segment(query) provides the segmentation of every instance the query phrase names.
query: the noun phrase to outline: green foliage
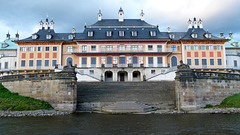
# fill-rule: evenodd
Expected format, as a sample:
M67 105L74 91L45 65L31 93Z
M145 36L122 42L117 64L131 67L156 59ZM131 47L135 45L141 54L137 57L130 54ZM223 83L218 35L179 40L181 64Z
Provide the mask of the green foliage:
M221 79L225 80L225 78L221 73L220 75Z
M240 93L237 94L233 94L235 95L228 97L223 100L219 106L216 107L218 107L231 108L229 107L240 108Z
M0 85L0 110L5 110L18 111L31 110L48 109L52 109L51 105L48 103L47 102L32 98L23 96L21 96L17 93L12 93L8 90L1 84Z
M203 108L212 108L213 106L214 105L208 104Z

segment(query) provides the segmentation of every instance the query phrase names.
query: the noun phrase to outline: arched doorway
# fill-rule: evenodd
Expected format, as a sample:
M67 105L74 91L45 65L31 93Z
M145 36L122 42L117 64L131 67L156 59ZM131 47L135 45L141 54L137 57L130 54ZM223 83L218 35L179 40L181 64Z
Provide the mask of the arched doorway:
M139 71L134 71L132 75L133 75L133 81L141 81L140 75L141 75Z
M172 56L171 59L171 67L177 67L177 57L176 56Z
M73 66L73 59L70 57L68 57L66 61L66 65L69 65L70 62Z
M118 81L122 82L127 81L128 81L128 73L125 71L119 71L118 74Z
M105 82L112 82L113 80L113 73L110 71L106 71L105 74Z

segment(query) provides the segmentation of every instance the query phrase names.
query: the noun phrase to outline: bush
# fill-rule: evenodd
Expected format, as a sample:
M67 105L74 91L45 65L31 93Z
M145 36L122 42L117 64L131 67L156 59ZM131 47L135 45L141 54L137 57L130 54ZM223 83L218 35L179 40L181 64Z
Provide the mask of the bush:
M212 108L213 106L214 105L208 104L203 108Z

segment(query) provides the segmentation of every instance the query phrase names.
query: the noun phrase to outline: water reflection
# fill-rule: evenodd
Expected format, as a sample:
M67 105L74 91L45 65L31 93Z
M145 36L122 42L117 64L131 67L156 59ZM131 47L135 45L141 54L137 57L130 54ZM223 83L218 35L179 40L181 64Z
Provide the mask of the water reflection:
M10 118L0 118L0 128L1 134L85 134L96 134L115 135L122 134L126 135L139 134L153 134L151 135L160 134L223 134L240 134L240 114L190 114L158 115L154 114L148 115L120 115L98 114L80 113L76 114L67 116L43 117L32 117Z

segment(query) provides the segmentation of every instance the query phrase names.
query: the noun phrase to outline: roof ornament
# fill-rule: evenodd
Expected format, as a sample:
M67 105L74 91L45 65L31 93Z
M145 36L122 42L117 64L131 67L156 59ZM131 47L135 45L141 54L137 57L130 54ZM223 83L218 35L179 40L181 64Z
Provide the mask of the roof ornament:
M76 31L74 26L73 25L72 31L73 35L75 32Z
M49 23L48 20L48 13L47 15L45 25L45 30L48 30Z
M187 21L188 25L188 29L190 29L194 26L192 26L192 20L191 22L190 17L188 23Z
M9 41L10 37L9 30L7 34L6 33L6 37Z
M98 17L98 21L101 21L102 19L101 7L99 10Z
M54 24L55 24L53 20L53 17L50 23L50 29L53 30L54 30Z
M203 21L200 19L199 18L198 24L199 28L201 28L202 30L203 26Z
M19 38L18 29L17 32L15 36L15 40L19 40Z
M43 22L41 17L41 21L38 23L40 23L39 28L39 30L42 30L43 28Z
M124 21L123 16L124 13L122 8L121 6L118 13L119 15L119 22L123 22Z
M141 16L141 21L144 21L144 17L143 8L141 11L140 18Z
M193 25L196 30L198 27L197 21L195 16L194 18Z
M85 29L87 26L86 21L84 27Z

